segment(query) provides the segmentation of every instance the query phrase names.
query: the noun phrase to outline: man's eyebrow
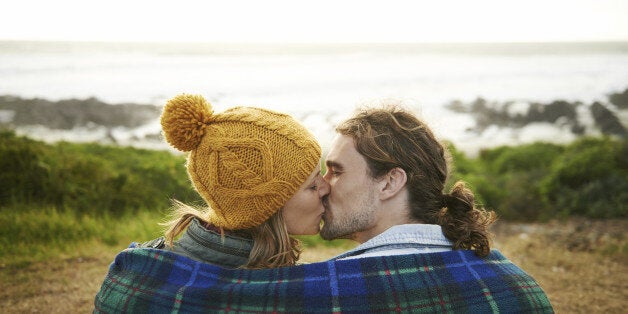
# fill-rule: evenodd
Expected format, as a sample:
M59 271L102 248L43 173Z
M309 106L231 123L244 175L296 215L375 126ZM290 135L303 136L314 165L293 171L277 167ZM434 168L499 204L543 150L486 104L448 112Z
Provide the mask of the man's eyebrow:
M326 162L326 166L329 168L335 168L337 170L342 170L343 168L343 166L337 162L328 160Z

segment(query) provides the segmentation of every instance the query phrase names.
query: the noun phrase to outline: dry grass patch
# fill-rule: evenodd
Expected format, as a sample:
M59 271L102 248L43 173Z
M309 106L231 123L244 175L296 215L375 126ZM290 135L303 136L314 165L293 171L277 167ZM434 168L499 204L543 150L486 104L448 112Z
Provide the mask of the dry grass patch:
M628 224L626 220L591 221L574 219L566 222L553 222L545 224L518 224L498 223L495 229L496 237L495 246L514 262L533 276L541 285L548 295L557 313L624 313L628 307L628 248L625 236L625 231Z
M117 251L103 245L99 253L95 249L87 256L62 257L46 262L39 262L28 265L6 266L0 268L0 307L4 313L32 313L36 312L49 313L87 313L92 311L94 298Z

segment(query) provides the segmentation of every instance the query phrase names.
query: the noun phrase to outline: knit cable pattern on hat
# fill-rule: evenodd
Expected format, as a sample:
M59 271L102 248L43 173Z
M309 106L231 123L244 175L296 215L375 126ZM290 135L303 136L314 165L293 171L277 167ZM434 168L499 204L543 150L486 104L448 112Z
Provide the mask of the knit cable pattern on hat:
M215 119L216 122L221 121L221 122L232 121L250 122L256 125L276 132L276 133L284 136L292 141L300 147L306 147L311 144L311 139L306 139L301 136L303 130L295 128L291 125L282 122L277 120L267 119L260 119L259 114L255 115L252 111L256 111L273 115L285 117L289 117L288 115L274 112L269 110L258 108L236 107L223 113ZM240 109L249 109L247 110L238 110Z

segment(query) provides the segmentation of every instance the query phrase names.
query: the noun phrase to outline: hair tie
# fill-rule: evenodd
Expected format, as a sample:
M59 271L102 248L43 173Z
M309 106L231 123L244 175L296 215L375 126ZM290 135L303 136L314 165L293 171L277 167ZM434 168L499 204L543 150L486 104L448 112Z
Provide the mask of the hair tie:
M450 210L458 210L462 209L464 213L465 212L468 212L472 210L472 206L469 206L468 202L455 196L448 194L443 194L441 197L441 205L442 207L446 207Z
M449 208L449 201L450 195L446 194L442 194L441 197L441 207L445 207Z

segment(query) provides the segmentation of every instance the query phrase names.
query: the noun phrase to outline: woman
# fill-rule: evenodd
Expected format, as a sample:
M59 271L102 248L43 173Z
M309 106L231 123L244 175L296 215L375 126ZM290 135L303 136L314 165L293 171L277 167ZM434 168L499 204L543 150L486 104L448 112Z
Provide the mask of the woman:
M321 218L324 211L321 200L328 187L320 174L321 148L311 133L290 116L268 110L248 107L237 107L215 114L203 97L183 94L171 99L165 106L160 120L166 140L178 150L188 152L187 171L194 187L209 206L205 208L195 208L175 201L175 217L169 223L164 237L145 243L139 246L170 250L196 260L229 268L263 268L289 266L296 263L300 255L299 242L288 235L311 235L319 232Z

